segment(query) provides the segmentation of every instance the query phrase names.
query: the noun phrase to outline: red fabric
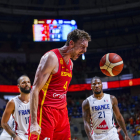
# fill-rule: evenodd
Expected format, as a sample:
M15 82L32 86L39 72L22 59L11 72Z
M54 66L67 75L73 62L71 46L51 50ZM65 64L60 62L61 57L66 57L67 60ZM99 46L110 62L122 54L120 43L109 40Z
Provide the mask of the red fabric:
M47 80L46 84L42 89L39 94L39 104L40 106L46 89L47 91L44 103L43 105L48 106L50 106L59 109L65 108L67 105L66 98L66 94L68 90L69 85L72 77L72 63L70 59L68 65L65 62L58 49L55 49L50 51L53 51L55 53L58 59L59 67L58 72L52 75L52 76L50 83L48 78L48 82ZM47 83L49 84L47 89L46 86L47 88Z
M68 113L67 108L61 109L57 109L47 106L49 107L45 107L43 106L42 110L42 114L41 129L41 133L39 139L40 140L71 140L70 129L69 121L68 117ZM39 136L31 134L29 140L37 140L37 137ZM37 113L38 117L37 117L38 119L38 124L40 120L40 105L38 109L38 115Z
M139 116L136 120L136 124L140 124L140 119Z
M119 133L121 132L118 133L119 137L119 140L124 140L123 136Z

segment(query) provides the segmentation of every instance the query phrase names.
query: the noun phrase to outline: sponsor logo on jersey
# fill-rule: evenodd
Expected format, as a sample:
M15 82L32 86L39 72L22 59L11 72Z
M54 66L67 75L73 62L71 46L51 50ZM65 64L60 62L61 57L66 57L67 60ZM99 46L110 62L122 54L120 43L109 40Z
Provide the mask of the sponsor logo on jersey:
M103 110L108 109L110 109L109 104L103 104L105 105L92 106L92 110L95 111Z
M65 94L60 94L54 93L53 96L54 98L58 98L62 99L67 95Z
M104 130L109 129L107 125L105 120L103 120L96 129L106 129Z
M21 115L25 115L30 114L30 110L28 109L26 110L18 110L19 116Z
M61 76L65 76L72 77L71 71L70 73L68 72L61 71Z

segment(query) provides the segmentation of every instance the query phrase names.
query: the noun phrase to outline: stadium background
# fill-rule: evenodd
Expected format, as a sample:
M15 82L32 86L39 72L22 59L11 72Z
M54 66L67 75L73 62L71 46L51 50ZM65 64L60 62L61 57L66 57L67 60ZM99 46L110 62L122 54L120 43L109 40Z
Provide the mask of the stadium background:
M60 47L64 45L64 42L33 42L32 24L34 19L67 19L69 20L74 19L77 23L78 28L87 31L91 36L92 40L89 44L88 50L85 54L85 61L80 57L78 60L74 61L73 77L70 85L81 84L85 84L90 83L91 78L96 75L101 77L103 82L117 81L118 86L115 86L115 82L111 84L115 87L105 89L104 92L114 95L117 97L119 104L120 111L125 119L127 130L132 139L139 139L140 130L140 85L140 71L139 73L140 65L140 56L139 58L140 50L140 4L139 0L87 0L89 1L81 0L26 0L22 1L14 0L0 0L0 86L0 119L6 104L10 96L17 95L18 93L4 91L5 87L1 85L7 85L6 89L10 89L9 85L17 85L17 79L20 75L27 74L33 82L36 69L40 59L43 54L51 49ZM71 126L72 140L87 140L83 125L81 110L81 102L92 93L91 90L83 89L79 91L81 88L74 87L75 91L69 91L67 95L69 116ZM119 76L111 77L106 77L101 72L99 66L100 59L104 54L112 52L119 54L122 58L124 62L124 69ZM122 81L120 80L128 80L125 86L120 86ZM118 130L122 137L124 136L119 127Z

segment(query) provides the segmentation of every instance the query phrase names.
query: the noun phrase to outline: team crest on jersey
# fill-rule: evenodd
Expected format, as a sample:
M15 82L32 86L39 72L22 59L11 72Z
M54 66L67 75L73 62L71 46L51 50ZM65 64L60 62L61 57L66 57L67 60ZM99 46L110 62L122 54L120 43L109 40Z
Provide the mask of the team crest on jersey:
M63 64L63 60L64 59L60 58L60 64Z
M103 120L96 129L103 129L104 130L109 129L107 125L105 120Z

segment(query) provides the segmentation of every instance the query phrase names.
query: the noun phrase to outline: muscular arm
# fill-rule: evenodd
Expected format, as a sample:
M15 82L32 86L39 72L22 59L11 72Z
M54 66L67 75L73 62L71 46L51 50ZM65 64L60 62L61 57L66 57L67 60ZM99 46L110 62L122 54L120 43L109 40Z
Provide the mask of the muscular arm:
M83 101L82 106L82 112L84 124L84 127L89 140L93 140L92 136L91 135L90 119L90 109L88 100L87 99Z
M11 115L12 114L13 114L15 108L15 104L13 100L11 100L11 101L7 103L6 108L3 114L1 122L2 127L6 130L9 135L11 135L11 137L15 138L16 136L16 134L15 134L7 123Z
M111 99L113 107L113 111L115 115L117 121L119 125L122 129L125 135L125 136L129 137L128 136L126 129L125 122L122 116L118 107L118 102L115 96L111 96ZM128 137L128 139L129 139L129 138Z
M43 87L48 79L50 75L55 68L58 62L58 60L56 56L53 52L49 52L47 53L42 57L39 65L36 72L35 78L31 92L30 101L31 118L31 127L30 129L32 133L36 128L35 129L34 125L37 125L37 116L38 102L38 98L39 92Z

